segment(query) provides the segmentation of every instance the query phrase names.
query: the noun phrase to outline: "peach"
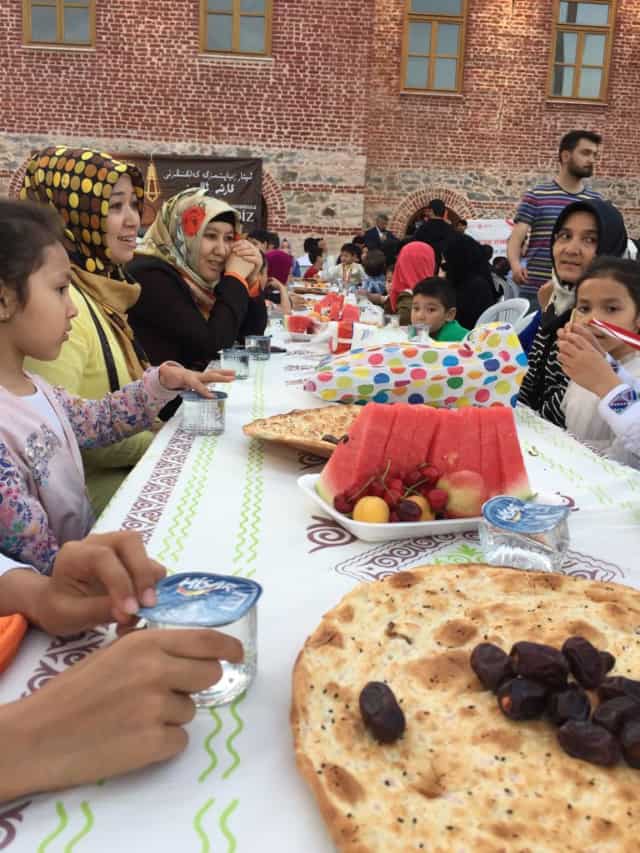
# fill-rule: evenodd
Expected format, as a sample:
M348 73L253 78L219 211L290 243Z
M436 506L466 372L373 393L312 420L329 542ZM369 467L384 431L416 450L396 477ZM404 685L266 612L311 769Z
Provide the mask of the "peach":
M438 482L436 487L448 493L446 516L450 518L467 518L480 516L483 503L488 499L487 488L483 477L476 472L468 470L461 470L444 475Z

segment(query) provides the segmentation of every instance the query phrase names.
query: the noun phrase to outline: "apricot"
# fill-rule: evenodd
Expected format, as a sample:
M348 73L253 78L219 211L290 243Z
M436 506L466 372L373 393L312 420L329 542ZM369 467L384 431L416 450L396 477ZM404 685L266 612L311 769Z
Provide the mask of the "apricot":
M389 520L390 511L386 502L381 498L373 496L367 496L359 499L356 504L353 511L353 521L371 523L387 523Z

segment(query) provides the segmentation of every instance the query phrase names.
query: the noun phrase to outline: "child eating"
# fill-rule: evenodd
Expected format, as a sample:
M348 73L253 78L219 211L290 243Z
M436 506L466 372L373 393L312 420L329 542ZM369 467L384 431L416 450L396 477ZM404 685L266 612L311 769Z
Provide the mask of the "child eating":
M93 524L93 516L86 492L80 449L106 446L151 426L159 410L182 389L196 389L203 397L212 396L205 383L231 380L232 371L196 373L172 361L145 371L143 378L99 400L87 400L71 395L24 371L23 363L26 356L46 361L56 359L77 312L69 294L70 263L62 241L62 224L54 212L43 205L0 200L0 440L0 552L17 563L29 565L48 575L59 547L68 540L84 538Z
M576 307L573 321L558 332L559 360L570 381L562 405L568 430L586 444L621 462L638 465L618 437L623 421L620 416L628 407L620 402L632 403L634 394L630 386L640 379L640 353L621 340L595 327L586 328L592 319L611 324L635 334L640 331L640 264L632 260L602 257L590 266L576 285Z
M461 341L466 335L468 330L462 327L456 320L456 301L454 288L445 279L437 277L429 277L418 283L414 288L411 311L411 322L413 326L423 325L428 326L430 337L437 341Z

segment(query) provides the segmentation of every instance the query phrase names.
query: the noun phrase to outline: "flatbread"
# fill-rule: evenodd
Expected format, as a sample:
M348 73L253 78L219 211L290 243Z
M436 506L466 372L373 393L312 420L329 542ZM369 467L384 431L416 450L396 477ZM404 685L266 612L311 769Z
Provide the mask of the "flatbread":
M362 410L362 406L333 404L333 405L312 409L296 410L251 422L243 427L245 434L251 437L286 445L327 458L331 455L336 445L331 442L322 440L324 436L329 435L339 439L347 433L358 415Z
M470 667L469 655L477 643L489 640L509 651L515 641L528 639L560 646L569 635L582 635L617 657L613 674L640 678L640 591L554 574L529 573L478 565L430 566L396 574L381 582L359 585L325 616L300 653L293 674L292 726L298 767L313 792L337 848L346 853L406 853L419 850L440 853L636 853L640 850L639 772L622 763L607 769L569 757L557 744L555 728L548 721L512 722L503 716L492 693L483 689ZM378 745L361 721L358 702L361 689L371 680L387 681L404 710L407 725L404 737L390 745Z

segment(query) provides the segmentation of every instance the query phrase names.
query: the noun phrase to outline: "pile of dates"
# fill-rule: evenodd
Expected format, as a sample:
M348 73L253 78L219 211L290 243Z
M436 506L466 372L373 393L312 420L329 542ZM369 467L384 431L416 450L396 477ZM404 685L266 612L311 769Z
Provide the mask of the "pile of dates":
M583 637L574 636L567 639L560 650L548 645L525 641L515 643L509 655L492 643L480 643L472 652L470 662L473 670L485 688L494 691L502 714L513 720L530 720L545 717L558 727L558 740L562 748L573 757L604 766L612 766L620 760L621 754L631 767L640 768L640 682L621 676L607 676L615 665L615 658L608 652L599 650ZM594 711L588 690L597 692L598 703Z

